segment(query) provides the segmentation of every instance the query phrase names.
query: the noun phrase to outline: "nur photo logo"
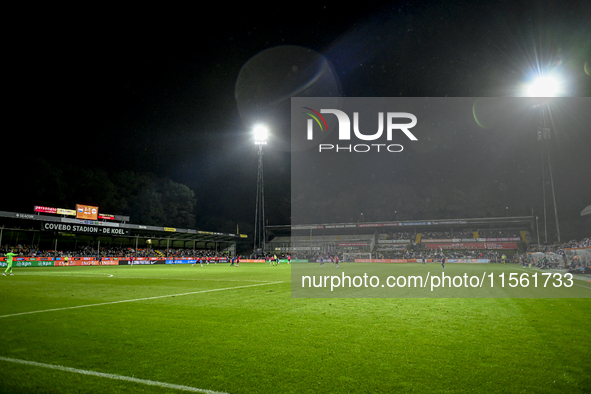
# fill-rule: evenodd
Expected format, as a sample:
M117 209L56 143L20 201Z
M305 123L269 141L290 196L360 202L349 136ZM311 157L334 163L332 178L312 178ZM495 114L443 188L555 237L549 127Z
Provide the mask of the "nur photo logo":
M377 112L378 123L377 131L370 134L364 133L360 130L359 123L360 116L359 112L353 112L353 121L352 123L348 114L343 111L338 109L321 109L318 111L308 107L303 107L306 111L302 113L310 117L307 121L306 138L310 141L314 140L314 126L322 132L329 132L326 120L322 114L330 114L336 116L338 123L338 141L349 141L356 139L363 141L374 141L378 142L385 135L385 141L389 142L393 140L393 135L400 130L410 141L418 141L417 137L409 130L417 125L417 119L414 114L406 112ZM365 153L370 151L395 153L402 152L404 148L401 144L375 143L347 144L349 145L320 143L318 147L320 153L325 151L357 153ZM411 122L401 123L400 121L405 119Z

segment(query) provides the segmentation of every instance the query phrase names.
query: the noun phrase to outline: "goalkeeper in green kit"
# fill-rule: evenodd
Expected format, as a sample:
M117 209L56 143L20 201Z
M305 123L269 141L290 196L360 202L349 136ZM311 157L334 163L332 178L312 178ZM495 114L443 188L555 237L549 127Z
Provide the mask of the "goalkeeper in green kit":
M3 274L3 276L6 276L6 274L10 269L10 273L11 277L13 275L12 270L12 266L13 258L18 255L11 252L9 252L5 254L7 265L7 267Z

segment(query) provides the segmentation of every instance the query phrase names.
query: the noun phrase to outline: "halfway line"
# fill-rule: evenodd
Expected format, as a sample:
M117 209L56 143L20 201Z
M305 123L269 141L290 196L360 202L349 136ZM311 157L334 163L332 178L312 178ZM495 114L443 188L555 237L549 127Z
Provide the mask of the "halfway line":
M140 301L179 296L189 295L203 293L236 289L268 285L274 284L283 283L283 281L278 281L276 282L272 282L257 284L239 286L205 290L198 291L185 293L167 295L150 297L126 300L115 301L102 303L83 305L69 307L59 308L44 310L25 312L18 313L5 315L0 315L0 318L3 318L17 316L31 314L47 312L64 310L81 308L114 304Z
M227 393L181 385L167 383L163 382L141 379L125 376L72 368L58 365L48 364L18 359L8 358L0 356L0 361L4 361L9 362L45 368L74 373L118 380L166 388L207 394L227 394Z

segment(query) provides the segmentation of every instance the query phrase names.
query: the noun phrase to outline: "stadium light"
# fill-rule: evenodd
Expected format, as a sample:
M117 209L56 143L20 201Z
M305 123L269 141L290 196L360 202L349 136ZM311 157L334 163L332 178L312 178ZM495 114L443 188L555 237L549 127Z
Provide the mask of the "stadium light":
M534 79L530 84L526 85L525 92L526 97L557 97L562 93L561 84L558 78L554 76L541 76Z
M261 125L257 125L253 130L254 140L255 144L258 145L266 145L267 143L268 134L268 130L265 126Z
M264 189L263 166L263 146L267 144L268 134L268 129L262 125L256 125L253 130L254 142L258 147L258 160L257 183L257 188L255 214L255 224L253 254L257 254L259 251L264 253L266 244L265 219L264 210Z
M558 242L561 241L559 224L557 208L549 150L547 140L550 140L551 135L549 125L550 121L549 116L550 109L548 103L533 105L539 112L539 123L537 137L541 143L542 163L543 199L544 209L545 242L548 243L547 234L546 209L546 193L544 160L547 155L548 166L553 199L556 224L556 229ZM524 87L523 94L528 97L556 97L564 94L563 83L563 79L555 74L540 74ZM546 148L546 156L544 153L544 148Z

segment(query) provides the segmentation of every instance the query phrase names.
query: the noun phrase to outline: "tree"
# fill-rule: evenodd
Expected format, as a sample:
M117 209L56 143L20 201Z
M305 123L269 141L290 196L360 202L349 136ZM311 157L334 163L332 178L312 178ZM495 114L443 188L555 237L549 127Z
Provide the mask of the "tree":
M173 181L167 178L159 178L149 173L138 173L126 171L116 175L116 183L123 212L131 217L132 221L142 224L185 228L195 228L195 210L196 202L195 193L185 185Z

